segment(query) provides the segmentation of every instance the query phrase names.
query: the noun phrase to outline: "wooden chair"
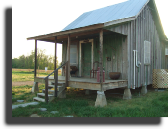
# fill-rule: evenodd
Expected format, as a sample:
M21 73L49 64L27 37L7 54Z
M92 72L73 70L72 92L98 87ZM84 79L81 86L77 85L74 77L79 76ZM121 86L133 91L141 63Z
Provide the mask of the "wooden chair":
M70 74L71 76L75 74L76 77L76 73L78 70L79 69L75 66L70 66ZM66 67L64 65L63 68L64 76L66 73Z
M97 73L99 65L99 62L97 61L96 60L93 64L93 68L94 69L90 70L90 79L91 77L92 72L93 74L93 79L95 77L96 78ZM97 63L97 68L95 68L95 64ZM94 77L94 75L95 75L95 76Z

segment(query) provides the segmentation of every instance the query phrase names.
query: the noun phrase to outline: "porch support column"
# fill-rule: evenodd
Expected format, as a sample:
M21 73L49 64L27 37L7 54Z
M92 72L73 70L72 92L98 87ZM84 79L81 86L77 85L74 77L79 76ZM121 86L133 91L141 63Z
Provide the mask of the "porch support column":
M66 73L66 77L67 75L69 81L70 77L70 42L71 38L70 40L70 35L68 35L68 39L67 48L67 59L68 63L67 67L68 65L67 72L69 73Z
M35 40L35 57L34 70L34 77L36 77L36 73L37 65L37 40Z
M34 70L34 80L36 76L37 62L37 40L35 40L35 57ZM32 93L38 92L39 90L38 86L38 82L34 82L33 86L31 92L32 90Z
M103 87L102 89L103 84L102 86L103 82L103 30L102 28L99 35L100 37L100 50L99 57L99 61L100 65L99 63L100 69L100 78L101 90L102 92Z
M55 56L54 67L54 71L57 67L57 37L55 37ZM54 73L54 78L55 80L55 76L56 76Z
M107 105L106 97L104 93L103 89L102 85L103 87L103 29L101 29L99 34L100 40L100 46L99 57L99 61L100 65L99 63L100 71L100 80L101 90L99 91L97 91L97 96L95 104L96 108L98 106L103 107Z

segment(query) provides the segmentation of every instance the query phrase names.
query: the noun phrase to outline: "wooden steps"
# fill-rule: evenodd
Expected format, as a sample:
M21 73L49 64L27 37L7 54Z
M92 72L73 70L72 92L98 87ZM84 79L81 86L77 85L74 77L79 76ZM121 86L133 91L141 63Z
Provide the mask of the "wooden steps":
M36 101L45 102L45 99L37 97L34 97L33 100Z
M54 98L54 90L50 90L55 87L54 83L51 83L51 85L48 85L48 101L52 101ZM45 102L45 89L42 89L42 93L37 93L37 97L34 97L33 100L36 101ZM58 98L59 96L63 91L65 88L65 83L63 82L58 82L57 90L57 94Z

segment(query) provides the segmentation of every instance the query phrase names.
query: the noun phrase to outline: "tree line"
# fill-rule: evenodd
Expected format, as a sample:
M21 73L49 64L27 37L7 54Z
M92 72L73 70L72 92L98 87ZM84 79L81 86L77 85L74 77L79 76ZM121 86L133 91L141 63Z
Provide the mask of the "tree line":
M17 58L12 59L12 68L27 69L34 69L35 56L35 52L33 51L30 52L32 53L28 56L22 55ZM45 48L44 50L37 49L37 69L39 66L39 69L45 69L45 67L48 67L48 70L54 70L54 65L55 57L51 55L45 55L45 50L46 52ZM57 59L57 67L59 67L59 64Z

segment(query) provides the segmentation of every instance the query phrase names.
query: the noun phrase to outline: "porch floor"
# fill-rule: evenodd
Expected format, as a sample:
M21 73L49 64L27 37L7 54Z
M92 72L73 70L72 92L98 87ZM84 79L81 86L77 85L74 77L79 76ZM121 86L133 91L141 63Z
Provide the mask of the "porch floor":
M70 80L68 82L68 87L79 88L85 89L96 90L101 90L101 85L99 82L98 83L96 78L78 77L70 77ZM128 81L126 80L115 80L105 79L105 82L103 82L103 86L102 86L104 91L109 89L113 89L118 88L127 87L127 85ZM45 77L36 77L35 80L35 82L38 82L45 83L44 80ZM58 81L61 82L65 82L65 76L58 76ZM54 82L54 77L52 76L50 76L48 80L51 82Z

